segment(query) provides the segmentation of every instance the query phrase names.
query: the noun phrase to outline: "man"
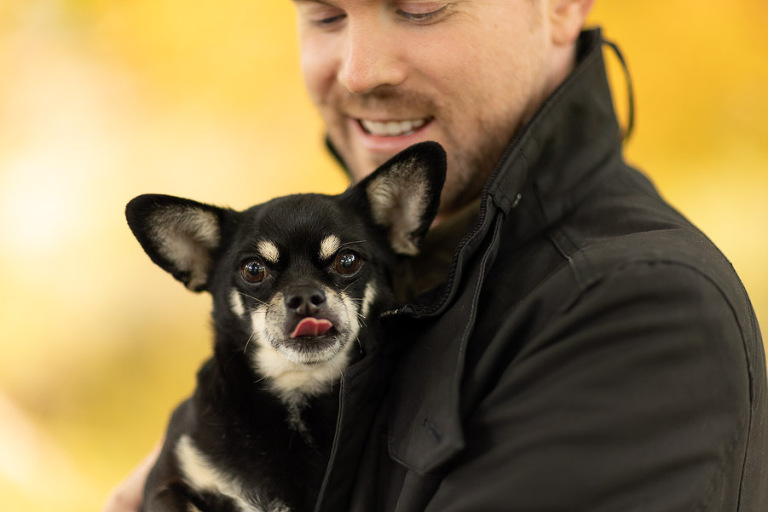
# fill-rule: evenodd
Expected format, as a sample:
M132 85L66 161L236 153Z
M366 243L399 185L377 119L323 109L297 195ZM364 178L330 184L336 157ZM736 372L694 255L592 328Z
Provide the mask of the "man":
M357 181L399 150L424 139L442 142L450 158L439 223L431 233L423 258L403 268L406 303L385 321L396 354L391 366L366 357L346 376L336 445L317 510L406 511L551 510L670 510L768 511L768 399L762 341L748 297L728 262L705 237L660 199L649 182L623 162L617 125L604 72L599 31L579 33L593 0L297 0L303 69L310 93L327 126L329 145ZM135 510L146 469L140 469L114 495L107 510ZM390 388L381 396L365 394L365 379L387 380Z

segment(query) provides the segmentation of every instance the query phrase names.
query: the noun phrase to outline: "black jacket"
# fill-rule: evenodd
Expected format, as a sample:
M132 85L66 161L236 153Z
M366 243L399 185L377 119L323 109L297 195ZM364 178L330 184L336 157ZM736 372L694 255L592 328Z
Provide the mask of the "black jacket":
M758 326L747 296L731 265L706 237L661 199L648 180L623 162L618 127L605 74L599 31L582 33L578 66L513 142L484 189L478 219L459 245L446 283L386 318L387 347L362 359L344 374L336 443L317 510L332 511L545 511L767 511L768 503L768 432L765 358Z

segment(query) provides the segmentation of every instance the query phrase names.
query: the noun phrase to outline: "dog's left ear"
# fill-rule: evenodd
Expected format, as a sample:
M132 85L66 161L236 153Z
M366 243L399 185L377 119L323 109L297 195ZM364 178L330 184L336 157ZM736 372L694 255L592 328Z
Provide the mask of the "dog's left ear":
M192 291L204 291L207 287L215 253L221 245L224 218L231 211L186 199L166 195L146 194L137 197L130 201L126 208L126 218L133 233L153 262L168 272Z
M441 145L435 142L424 142L409 147L396 155L353 188L363 190L368 201L374 222L388 231L390 244L396 253L407 255L418 254L421 243L437 213L440 197L446 174L446 154Z

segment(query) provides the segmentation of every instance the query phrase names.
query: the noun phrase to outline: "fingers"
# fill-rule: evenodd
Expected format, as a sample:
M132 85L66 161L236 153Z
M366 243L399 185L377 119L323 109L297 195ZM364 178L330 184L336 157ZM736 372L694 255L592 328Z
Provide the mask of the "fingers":
M103 512L138 512L142 504L144 486L150 470L157 460L162 445L161 441L152 451L133 471L130 475L113 490L107 500Z

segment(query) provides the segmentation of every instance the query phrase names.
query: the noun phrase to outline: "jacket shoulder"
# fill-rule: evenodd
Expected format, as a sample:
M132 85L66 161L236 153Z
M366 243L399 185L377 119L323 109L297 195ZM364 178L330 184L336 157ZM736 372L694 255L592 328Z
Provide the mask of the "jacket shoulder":
M571 240L576 250L560 253L560 260L520 300L505 304L484 304L470 349L464 388L464 401L467 468L486 459L479 438L488 435L507 441L516 461L530 467L549 467L549 475L562 484L560 500L574 504L605 497L605 489L589 487L596 482L630 482L652 467L659 474L690 463L676 494L695 510L737 510L737 501L761 500L754 486L759 478L759 458L767 449L759 424L765 412L765 375L759 337L745 293L727 261L701 234L685 226L632 233L598 240ZM535 446L541 432L548 432L547 442L568 445L577 464ZM517 499L540 503L546 498L526 492L536 484L525 478L508 482ZM671 503L674 498L661 490L670 481L656 477L646 490L648 500ZM626 447L636 443L645 444L644 456L628 457ZM603 462L614 468L609 479L595 473ZM592 439L591 450L568 440ZM740 496L749 488L755 497ZM490 278L492 287L506 286ZM508 424L497 418L515 418Z

